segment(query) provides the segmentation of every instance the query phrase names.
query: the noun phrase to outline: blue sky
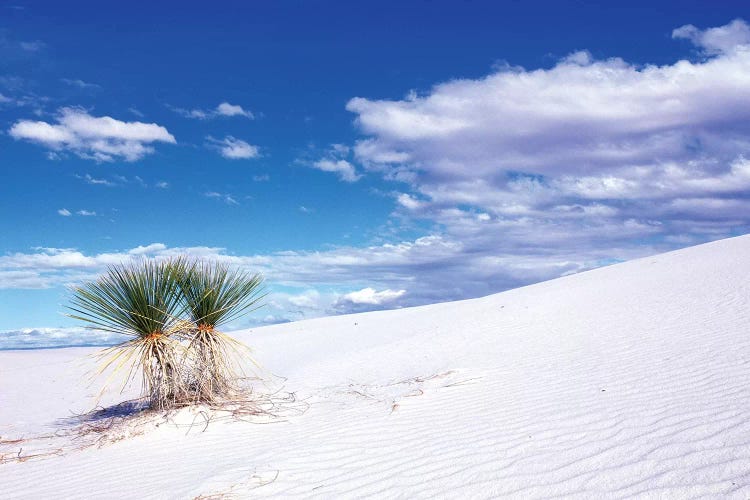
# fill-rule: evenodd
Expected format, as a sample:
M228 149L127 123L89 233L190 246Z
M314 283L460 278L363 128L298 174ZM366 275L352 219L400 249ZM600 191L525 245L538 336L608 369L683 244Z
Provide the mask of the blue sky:
M81 331L63 315L68 285L96 276L106 265L141 256L156 258L183 253L219 259L265 273L271 293L266 307L235 327L473 297L614 262L748 232L750 176L750 9L745 2L629 2L619 8L597 2L224 2L181 4L0 1L0 161L4 181L0 186L0 328L10 346L103 341Z

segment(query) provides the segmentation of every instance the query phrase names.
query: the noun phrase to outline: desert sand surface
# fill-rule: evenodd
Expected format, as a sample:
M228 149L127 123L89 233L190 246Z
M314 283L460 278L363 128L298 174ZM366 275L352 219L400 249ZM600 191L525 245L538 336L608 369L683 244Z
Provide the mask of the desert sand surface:
M86 383L95 347L0 352L0 478L3 498L500 498L750 498L750 236L741 236L594 270L478 299L406 309L324 318L236 332L235 336L252 347L259 365L253 387L269 414L253 415L193 407L169 414L127 415L110 407L139 395L137 382L121 393L114 386L97 401L100 385ZM98 405L111 411L80 418Z

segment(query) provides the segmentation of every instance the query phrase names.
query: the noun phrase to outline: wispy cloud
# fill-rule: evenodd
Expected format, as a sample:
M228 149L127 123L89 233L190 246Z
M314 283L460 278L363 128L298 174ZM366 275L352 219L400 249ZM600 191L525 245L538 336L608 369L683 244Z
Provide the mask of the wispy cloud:
M91 216L95 216L98 214L94 211L87 210L83 209L75 211L75 215L87 217ZM74 215L71 211L65 208L56 210L58 214L65 217L70 217Z
M212 191L204 193L205 197L217 199L223 202L228 205L239 205L239 203L232 195L225 193L221 193Z
M43 49L46 45L44 42L37 40L33 41L25 41L19 42L19 46L24 50L28 52L37 52Z
M342 181L350 183L358 181L363 176L357 172L354 165L346 159L350 154L350 148L342 144L332 144L328 150L325 157L316 161L310 162L302 160L297 162L318 170L337 174Z
M345 160L333 160L323 159L317 161L312 164L312 167L322 171L335 173L339 175L340 179L346 182L355 182L361 178L361 175L357 174L353 165Z
M255 119L254 115L250 110L245 110L242 106L231 104L227 102L222 102L213 109L198 109L200 108L189 109L169 106L171 110L184 117L193 119L206 120L221 117L244 117L250 119Z
M56 152L70 151L82 158L103 162L119 160L135 161L153 152L152 142L176 143L174 137L162 126L153 123L125 122L107 116L95 117L78 108L61 108L55 124L42 121L20 120L10 128L9 133L14 139L25 140L39 144Z
M20 95L15 95L11 97L0 93L0 105L13 105L19 107L31 107L36 108L34 112L38 114L40 112L40 108L50 100L48 97L42 96L27 92ZM0 76L0 83L2 83L3 78ZM10 87L14 86L11 83Z
M145 244L131 249L92 254L69 248L38 248L26 253L16 253L0 256L0 288L50 288L92 279L109 265L138 258L161 259L178 255L208 258L263 274L273 288L284 287L283 293L273 289L263 313L271 323L326 315L409 306L478 296L598 266L604 261L625 260L692 243L694 240L635 246L629 244L627 235L615 240L625 244L562 245L558 247L545 245L545 234L538 235L531 220L526 228L530 235L537 233L538 245L520 246L515 222L509 221L505 228L511 233L510 244L497 248L487 248L495 239L484 240L472 235L459 242L450 235L433 235L411 240L361 247L345 246L322 251L282 251L264 254L230 255L221 247L169 247L161 243ZM224 193L205 193L209 197L226 202ZM591 234L584 233L580 241L588 243ZM613 234L622 231L621 227L612 227ZM267 320L260 318L251 321L261 323ZM546 226L543 233L555 229ZM630 234L639 231L635 226Z
M81 180L90 185L110 187L121 187L129 185L134 185L143 188L148 188L167 189L170 184L166 181L158 181L151 184L139 176L134 176L130 177L116 174L111 175L109 179L103 178L96 178L87 173L83 175L75 174L76 178Z
M69 328L31 328L0 331L0 349L50 348L55 347L86 346L107 346L127 340L127 337L117 334L77 327Z
M100 85L83 81L79 79L74 79L62 78L61 81L67 85L79 88L79 89L90 90L100 89L101 87Z
M329 250L304 252L286 251L257 255L228 255L223 248L197 247L169 247L160 243L144 245L128 250L97 254L87 254L75 249L42 248L29 253L17 253L0 256L0 283L7 288L39 288L57 286L94 276L109 264L123 262L138 257L159 259L177 255L193 255L218 260L256 272L262 272L272 285L304 290L302 299L296 293L277 296L276 314L281 316L308 304L302 317L350 311L421 304L443 300L476 296L594 266L601 258L613 256L624 259L637 255L632 249L595 249L550 253L549 249L539 247L533 252L523 254L509 250L482 253L472 247L473 241L466 244L441 236L435 235L414 240L363 247L342 247ZM205 193L210 197L224 202L227 196L222 193ZM325 288L333 291L325 294L310 294L309 289ZM656 250L639 248L639 256Z
M216 149L220 152L221 156L225 158L234 160L239 159L252 159L260 157L259 147L248 143L232 136L227 136L223 139L216 139L209 136L206 138L209 147Z
M89 173L82 176L76 175L77 178L84 180L87 184L94 185L99 185L111 187L118 185L114 182L106 179L92 177Z
M240 116L251 119L255 119L253 113L248 110L243 109L243 107L239 105L233 105L226 102L221 102L217 107L215 111L218 115L230 117L235 116Z
M171 110L180 115L187 118L204 120L212 117L212 112L203 110L195 109L191 110L182 108L170 107Z

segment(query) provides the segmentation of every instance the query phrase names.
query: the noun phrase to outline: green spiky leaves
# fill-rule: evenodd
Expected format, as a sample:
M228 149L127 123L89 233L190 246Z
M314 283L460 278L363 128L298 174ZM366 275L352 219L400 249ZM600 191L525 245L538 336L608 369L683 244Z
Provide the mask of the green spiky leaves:
M181 291L186 304L186 311L196 325L208 328L214 328L231 321L251 311L263 297L262 292L262 277L258 274L252 274L236 269L232 269L223 263L199 261L192 264L185 269L180 285Z
M232 380L237 377L233 362L249 351L245 346L215 328L257 308L262 297L262 276L232 269L217 262L188 261L184 256L162 261L141 260L109 267L106 273L97 280L72 288L71 317L85 322L89 328L127 335L133 338L102 352L100 372L112 368L114 374L126 367L130 367L126 383L139 368L143 376L143 386L152 408L162 409L198 401L212 402L226 397L233 387Z
M96 280L72 289L73 293L71 310L75 313L68 316L84 321L91 327L104 331L138 337L169 331L176 321L183 303L179 286L185 267L185 259L180 258L161 262L143 260L128 264L110 266L106 274Z

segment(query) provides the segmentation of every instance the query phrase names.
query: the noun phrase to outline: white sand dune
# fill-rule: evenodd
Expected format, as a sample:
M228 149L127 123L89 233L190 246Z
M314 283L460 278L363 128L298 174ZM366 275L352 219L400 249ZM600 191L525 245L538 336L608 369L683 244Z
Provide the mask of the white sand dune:
M205 414L186 411L158 426L152 421L129 424L134 436L92 447L90 436L70 436L71 414L91 410L96 392L79 381L90 361L84 358L95 349L0 352L0 451L6 459L0 466L1 498L242 498L246 497L317 498L554 498L750 498L750 236L743 236L583 273L479 299L408 309L320 319L241 332L237 336L254 347L265 373L286 377L277 398L277 418L218 419L205 425ZM109 393L106 405L131 396ZM296 394L296 402L283 399L284 391Z

